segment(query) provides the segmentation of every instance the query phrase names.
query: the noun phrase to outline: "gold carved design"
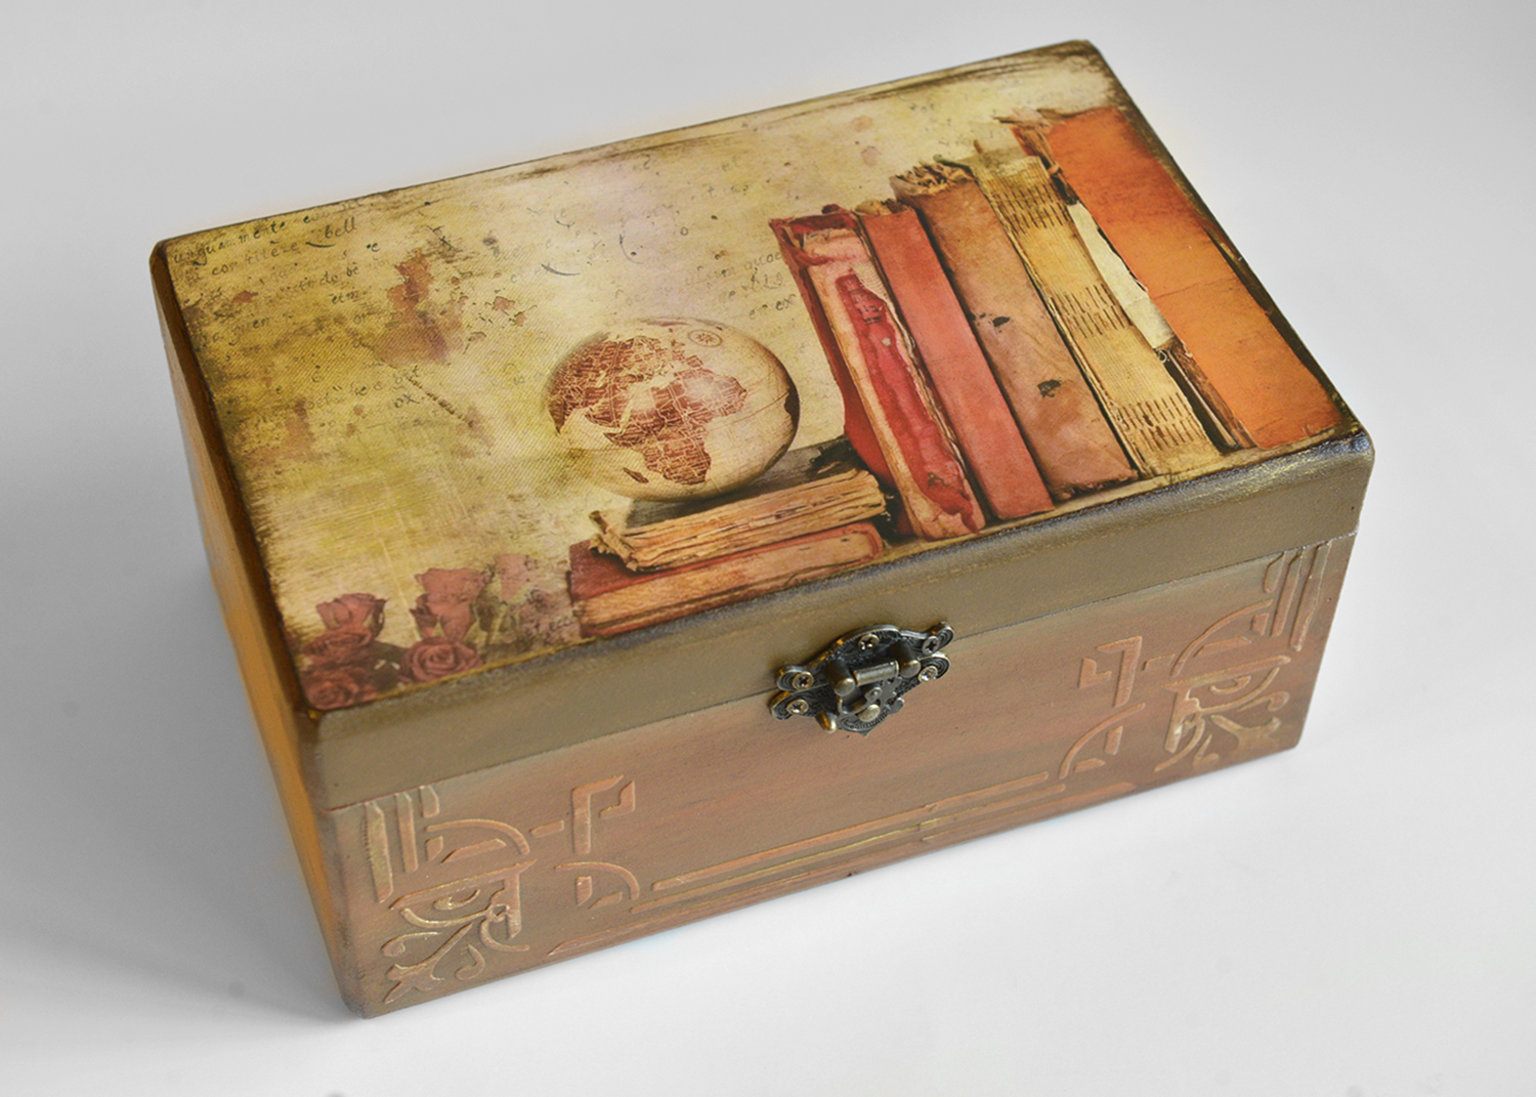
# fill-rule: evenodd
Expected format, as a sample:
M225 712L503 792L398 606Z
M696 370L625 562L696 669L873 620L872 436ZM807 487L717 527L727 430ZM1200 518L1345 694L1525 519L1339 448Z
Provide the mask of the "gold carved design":
M595 823L635 812L635 782L620 775L572 788L570 817L537 824L525 832L537 841L571 833L567 856L542 857L521 828L496 818L442 818L438 792L430 785L366 803L363 812L363 849L372 879L375 900L395 915L397 931L380 945L380 953L394 961L386 973L390 983L382 1002L388 1006L409 992L437 993L449 979L470 982L485 974L491 957L499 953L527 953L533 946L519 939L525 929L524 876L546 863L550 872L574 874L574 906L594 910L637 899L642 891L638 878L626 866L591 858L596 845Z
M1285 668L1304 650L1320 603L1330 554L1329 542L1276 555L1264 567L1261 584L1264 597L1213 618L1176 651L1141 660L1145 637L1138 635L1096 645L1097 654L1121 653L1114 670L1100 670L1095 656L1082 657L1078 677L1078 689L1095 689L1113 681L1112 712L1079 739L1081 745L1105 731L1105 754L1115 754L1127 721L1150 708L1150 700L1129 704L1137 685L1150 675L1163 692L1173 694L1162 729L1162 749L1168 756L1152 768L1159 775L1186 761L1197 770L1222 761L1217 732L1226 733L1222 748L1232 759L1279 749L1290 692L1278 682ZM1059 776L1105 762L1101 759L1075 760L1076 743Z
M414 951L419 943L432 951L414 963L394 963L386 974L395 982L383 1000L387 1005L410 990L429 991L443 981L437 969L461 951L463 955L453 977L463 982L475 979L486 970L485 951L524 952L529 946L513 942L522 929L519 877L533 862L521 862L496 871L401 896L390 905L407 923L419 929L392 937L380 949L386 957L400 957Z

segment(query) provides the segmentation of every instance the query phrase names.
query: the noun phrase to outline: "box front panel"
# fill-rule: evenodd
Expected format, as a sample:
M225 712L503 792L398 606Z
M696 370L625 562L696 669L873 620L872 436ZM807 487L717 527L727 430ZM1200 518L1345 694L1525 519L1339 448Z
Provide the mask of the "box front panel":
M353 953L343 967L344 991L359 1013L381 1012L930 849L1288 748L1298 740L1352 540L1348 535L955 642L949 674L910 693L905 708L867 736L824 732L810 719L776 722L759 696L327 812L321 818L345 890L341 904ZM764 667L765 692L776 668Z

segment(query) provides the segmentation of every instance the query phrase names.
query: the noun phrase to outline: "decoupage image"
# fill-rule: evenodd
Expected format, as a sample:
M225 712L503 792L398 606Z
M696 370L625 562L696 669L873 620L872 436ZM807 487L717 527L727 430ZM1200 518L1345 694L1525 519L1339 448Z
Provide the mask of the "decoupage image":
M309 706L326 711L669 621L1259 459L1345 427L1345 412L1269 316L1229 249L1094 52L1071 45L481 174L184 237L166 246L172 278Z

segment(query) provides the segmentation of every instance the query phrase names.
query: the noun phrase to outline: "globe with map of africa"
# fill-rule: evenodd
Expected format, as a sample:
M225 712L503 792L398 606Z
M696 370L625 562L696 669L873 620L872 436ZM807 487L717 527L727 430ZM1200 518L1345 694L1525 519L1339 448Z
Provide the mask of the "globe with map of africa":
M780 360L758 341L726 325L695 318L628 320L589 337L563 358L548 380L546 406L579 474L604 488L634 499L677 501L715 496L746 484L767 469L789 448L798 423L798 395Z

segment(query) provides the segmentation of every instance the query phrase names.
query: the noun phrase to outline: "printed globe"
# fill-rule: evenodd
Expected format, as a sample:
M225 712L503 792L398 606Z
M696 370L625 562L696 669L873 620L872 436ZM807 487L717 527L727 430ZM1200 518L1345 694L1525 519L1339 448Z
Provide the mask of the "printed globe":
M704 320L673 318L630 321L589 337L565 357L551 374L546 393L548 410L578 472L596 484L632 499L675 501L709 497L738 488L760 475L788 449L798 424L798 397L793 383L779 360L762 344L731 327Z

